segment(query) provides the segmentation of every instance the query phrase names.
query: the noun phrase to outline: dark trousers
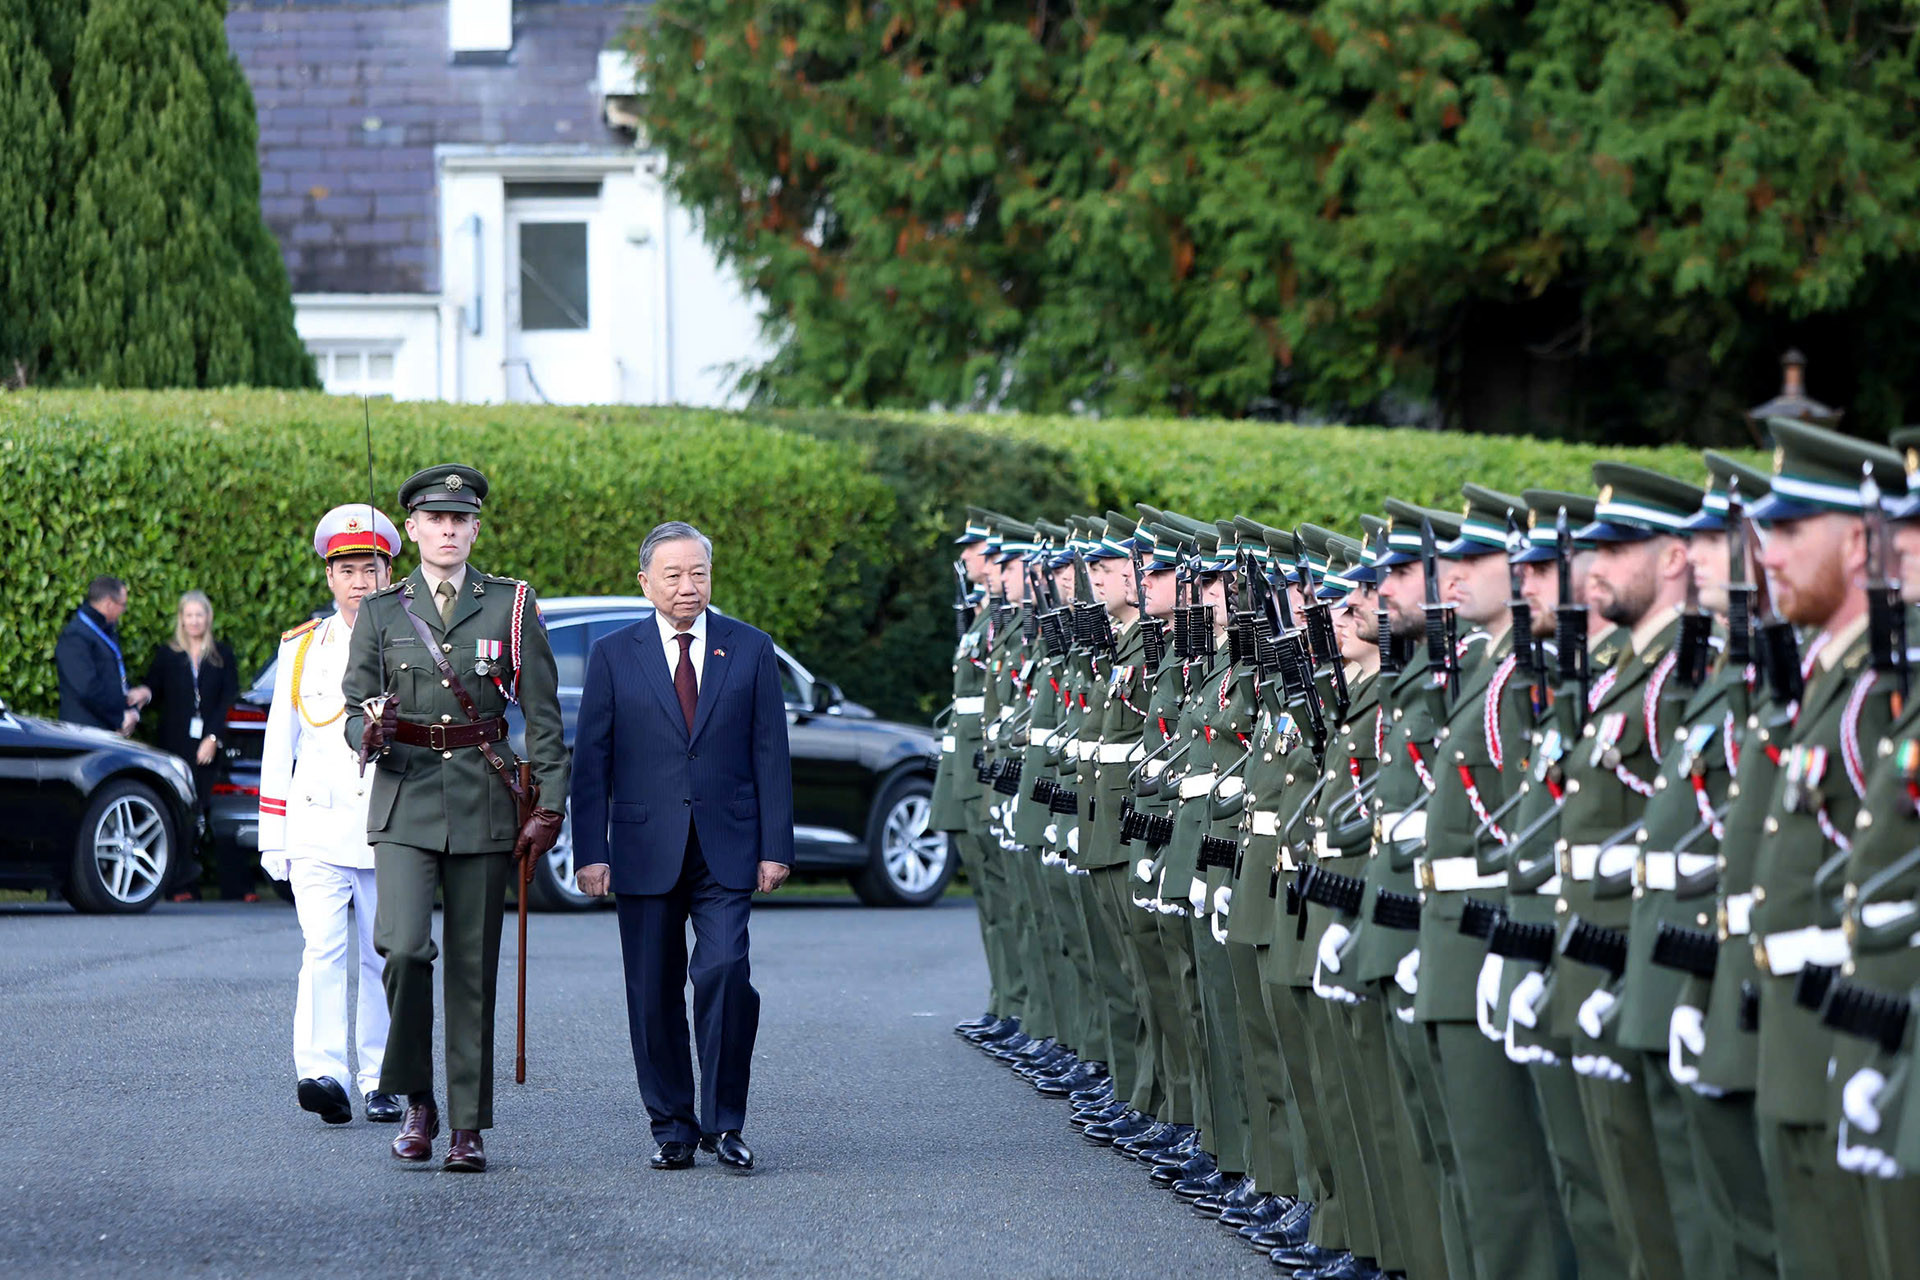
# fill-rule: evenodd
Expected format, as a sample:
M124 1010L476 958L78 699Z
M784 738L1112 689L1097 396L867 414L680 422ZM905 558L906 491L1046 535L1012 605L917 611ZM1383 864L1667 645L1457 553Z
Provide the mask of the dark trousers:
M494 1016L504 898L514 860L507 852L455 855L399 844L376 844L375 949L385 961L383 979L391 1019L379 1089L401 1095L433 1090L433 969L442 952L431 936L436 886L445 897L442 915L444 1020L449 1128L480 1130L492 1128Z
M748 922L751 892L724 888L713 878L691 829L680 878L668 893L616 896L627 988L630 1030L639 1087L656 1141L696 1141L700 1136L743 1128L760 1001L750 981ZM697 1121L684 989L690 978L694 989L693 1037L700 1061L701 1081ZM696 940L690 961L684 931L691 919Z

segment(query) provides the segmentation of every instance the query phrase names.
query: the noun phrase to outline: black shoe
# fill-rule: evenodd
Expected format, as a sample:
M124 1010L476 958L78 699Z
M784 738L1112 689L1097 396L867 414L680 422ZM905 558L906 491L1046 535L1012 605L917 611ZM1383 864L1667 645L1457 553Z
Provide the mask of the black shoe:
M1069 1095L1069 1102L1077 1107L1106 1104L1117 1095L1111 1077L1104 1077L1100 1080Z
M1052 1039L1034 1042L1017 1053L999 1055L1015 1069L1045 1069L1068 1060L1070 1056Z
M739 1130L728 1130L716 1135L703 1135L699 1144L701 1149L717 1155L720 1164L730 1172L738 1174L747 1174L752 1172L754 1165L752 1152L743 1141Z
M649 1162L651 1168L657 1170L675 1170L691 1168L694 1164L695 1144L690 1142L674 1140L661 1143Z
M1088 1125L1082 1132L1087 1139L1100 1145L1110 1145L1116 1141L1138 1135L1151 1126L1153 1121L1137 1112L1127 1110L1119 1117L1107 1123Z
M1252 1175L1246 1175L1240 1184L1221 1197L1221 1212L1251 1208L1264 1198L1264 1194L1258 1190Z
M1159 1165L1150 1176L1151 1183L1161 1186L1170 1187L1182 1182L1203 1180L1217 1170L1214 1157L1203 1149L1198 1149L1187 1160L1178 1165Z
M368 1093L365 1097L365 1113L367 1121L377 1123L397 1123L402 1117L405 1108L400 1100L395 1094L377 1091Z
M1294 1197L1277 1195L1270 1197L1260 1205L1249 1211L1234 1211L1236 1217L1244 1212L1246 1220L1237 1224L1237 1234L1250 1242L1273 1227L1292 1209L1296 1202ZM1267 1245L1262 1247L1263 1252L1278 1246ZM1229 1215L1223 1214L1223 1222Z
M1204 1177L1174 1183L1172 1189L1176 1195L1185 1200L1196 1201L1207 1196L1218 1195L1238 1180L1238 1174L1231 1179L1224 1173L1217 1169Z
M1186 1126L1168 1125L1165 1133L1151 1143L1137 1142L1129 1148L1129 1154L1135 1159L1152 1167L1157 1167L1163 1160L1181 1164L1192 1154L1197 1140L1193 1131Z
M1056 1048L1040 1057L1027 1062L1016 1061L1010 1065L1016 1074L1036 1083L1051 1076L1072 1070L1078 1061L1070 1053Z
M1193 1202L1194 1211L1203 1217L1216 1218L1228 1207L1235 1207L1249 1203L1257 1193L1252 1191L1252 1180L1248 1175L1228 1175L1228 1185L1218 1193L1201 1197Z
M956 1035L964 1037L987 1030L1001 1021L997 1016L990 1013L986 1013L977 1018L956 1024L953 1029Z
M1302 1200L1297 1202L1274 1223L1251 1238L1251 1244L1263 1250L1283 1252L1297 1249L1307 1244L1313 1212L1313 1203Z
M297 1099L301 1108L319 1115L324 1122L333 1125L348 1124L352 1118L352 1109L346 1090L339 1082L330 1077L299 1079L297 1087Z
M1296 1271L1317 1269L1349 1256L1345 1251L1329 1249L1303 1242L1295 1247L1275 1249L1270 1253L1270 1260L1283 1271L1289 1270Z
M1196 1155L1203 1152L1197 1132L1189 1129L1183 1138L1171 1147L1158 1151L1143 1154L1142 1160L1157 1169L1183 1166Z
M1021 1031L1016 1031L1010 1036L983 1044L982 1049L991 1057L1005 1061L1015 1060L1028 1049L1039 1043Z
M1084 1063L1079 1063L1066 1073L1035 1082L1037 1090L1045 1096L1064 1097L1089 1087L1102 1078L1093 1068Z
M977 1045L984 1045L1016 1033L1019 1029L1019 1019L1011 1017L1000 1019L986 1027L977 1031L961 1033L964 1038Z
M1220 1218L1222 1225L1238 1230L1247 1227L1257 1220L1271 1221L1276 1220L1282 1210L1274 1207L1279 1198L1262 1193L1252 1204L1244 1206L1230 1206L1224 1209Z
M1299 1270L1295 1272L1294 1280L1379 1280L1381 1274L1371 1259L1360 1258L1350 1254L1346 1254L1324 1266Z
M1165 1142L1169 1143L1177 1139L1172 1125L1156 1121L1141 1133L1125 1139L1117 1139L1114 1144L1116 1148L1131 1156L1144 1147L1155 1146Z
M1083 1130L1091 1126L1110 1124L1128 1114L1129 1109L1124 1100L1116 1100L1105 1106L1097 1109L1075 1112L1069 1119L1070 1125Z

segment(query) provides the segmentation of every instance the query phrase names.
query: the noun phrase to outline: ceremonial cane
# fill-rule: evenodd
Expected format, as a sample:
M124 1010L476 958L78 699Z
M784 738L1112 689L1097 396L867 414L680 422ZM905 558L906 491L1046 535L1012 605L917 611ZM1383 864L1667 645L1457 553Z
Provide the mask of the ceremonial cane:
M524 1085L526 1078L525 1028L526 1018L528 894L535 854L530 850L519 866L517 902L517 969L515 1083ZM522 761L518 768L521 807L530 812L533 805L531 766Z

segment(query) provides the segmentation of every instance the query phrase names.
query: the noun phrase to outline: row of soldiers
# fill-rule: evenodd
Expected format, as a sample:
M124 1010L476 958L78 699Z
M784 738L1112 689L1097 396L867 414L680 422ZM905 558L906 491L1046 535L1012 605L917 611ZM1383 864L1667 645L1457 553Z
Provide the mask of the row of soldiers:
M1596 494L1465 486L1459 512L1390 499L1352 531L1196 518L1157 508L1030 523L971 508L957 567L961 631L933 819L954 837L974 887L991 984L987 1013L955 1030L1073 1108L1072 1123L1301 1278L1894 1277L1920 1264L1920 1105L1907 1106L1914 1066L1910 989L1920 982L1920 729L1908 700L1905 583L1920 582L1920 428L1896 434L1891 448L1780 419L1771 474L1709 451L1704 486L1621 463L1594 466Z

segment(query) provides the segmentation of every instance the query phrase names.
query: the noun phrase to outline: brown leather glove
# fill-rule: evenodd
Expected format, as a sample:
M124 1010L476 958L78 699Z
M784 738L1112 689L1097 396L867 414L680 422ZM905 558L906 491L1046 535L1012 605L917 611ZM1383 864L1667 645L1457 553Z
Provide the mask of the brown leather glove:
M400 700L396 694L387 698L379 716L368 715L364 717L359 757L359 765L363 775L367 763L378 757L391 739L399 722Z
M548 852L558 840L564 820L562 813L549 809L536 807L531 811L518 836L513 851L516 858L526 860L542 856Z

